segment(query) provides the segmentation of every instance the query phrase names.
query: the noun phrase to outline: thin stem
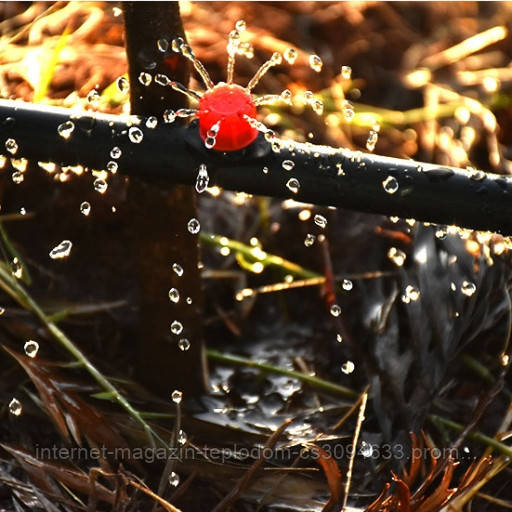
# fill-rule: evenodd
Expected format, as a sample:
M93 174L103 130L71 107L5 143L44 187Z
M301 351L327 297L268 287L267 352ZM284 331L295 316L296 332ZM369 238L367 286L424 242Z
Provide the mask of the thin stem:
M206 349L206 355L210 360L230 365L245 366L259 369L264 372L269 372L287 376L299 380L308 384L317 389L330 393L339 395L351 399L356 398L360 395L353 390L317 377L308 375L298 371L285 369L277 367L269 363L264 363L255 361L238 356L228 354L224 354L212 349Z
M6 286L16 293L11 295L21 306L33 312L41 321L58 342L67 350L96 381L104 390L111 393L113 399L131 415L135 419L140 423L147 435L152 446L156 445L153 438L155 438L165 446L167 445L163 440L149 425L118 390L90 361L86 356L67 336L57 325L50 320L37 303L31 296L10 274L6 269L4 265L0 265L0 285L6 290Z

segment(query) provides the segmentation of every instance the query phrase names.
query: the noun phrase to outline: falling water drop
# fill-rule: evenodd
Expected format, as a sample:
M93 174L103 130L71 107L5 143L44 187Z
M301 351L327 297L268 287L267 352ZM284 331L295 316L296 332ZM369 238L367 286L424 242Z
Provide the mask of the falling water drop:
M319 227L323 229L327 226L327 219L323 216L319 214L316 214L314 217L314 223Z
M178 390L174 390L172 393L171 397L173 402L177 404L181 403L182 399L182 392Z
M170 473L168 479L170 485L174 487L176 487L179 485L180 479L178 474L173 471L173 472Z
M344 279L342 283L342 287L345 291L349 291L353 289L353 283L352 281L348 279Z
M350 374L354 371L355 367L354 363L352 361L348 360L341 366L341 371L345 374Z
M187 440L187 436L185 432L181 429L180 429L177 436L177 440L178 444L182 446L186 444Z
M172 268L175 273L180 277L183 275L184 271L184 270L181 265L180 265L177 263L173 263Z
M187 227L188 231L192 234L195 234L199 233L200 229L200 222L195 218L191 218L193 219L190 219L187 225Z
M8 138L5 143L5 147L6 149L9 153L15 155L18 150L18 145L15 139L11 138Z
M24 349L25 353L28 357L35 358L37 354L39 349L39 345L36 341L32 340L28 340L24 345Z
M80 207L80 211L84 216L88 216L89 215L91 210L91 206L89 202L85 201L81 203Z
M387 254L388 258L397 266L402 266L405 262L406 258L406 254L402 251L401 250L396 248L397 247L392 247L388 250Z
M477 288L475 284L469 281L465 280L462 284L461 289L462 293L467 296L469 297L473 295L476 291Z
M171 302L176 303L178 303L180 299L180 295L178 290L175 288L171 288L168 293L169 298Z
M246 30L246 22L243 20L238 20L235 25L235 29L240 32L242 32Z
M106 168L110 173L115 174L117 173L118 169L118 163L114 161L109 161L106 166Z
M19 171L14 171L16 172L13 172L11 177L13 182L16 184L19 184L23 182L24 180L24 175L23 173Z
M389 194L394 194L399 188L399 184L396 178L392 177L393 176L389 176L384 180L382 181L382 185L385 191Z
M371 457L373 453L373 449L371 444L366 442L367 441L362 441L361 446L360 452L363 457L367 458Z
M332 316L337 317L339 317L341 313L341 309L339 305L337 304L333 304L330 308L330 312Z
M75 128L75 124L71 121L66 121L58 126L57 130L59 135L66 140L68 140L71 136Z
M206 189L208 187L209 181L209 177L206 165L202 163L199 167L195 185L195 188L198 193L203 193Z
M12 415L16 416L20 416L22 412L22 405L21 403L18 399L14 398L10 401L9 406L9 411Z
M307 247L309 247L313 245L316 239L316 236L312 234L307 234L304 241L304 245Z
M72 247L72 242L69 240L64 240L51 250L49 254L50 258L55 259L62 259L68 257L71 251Z
M181 351L188 351L190 348L190 344L189 340L185 338L181 338L178 343L178 346Z
M343 339L342 335L338 333L336 336L336 340L338 343L342 343Z
M110 157L114 159L118 159L121 157L122 153L121 149L118 147L116 146L112 148L110 152Z
M171 332L176 335L180 335L183 330L183 326L182 323L176 320L174 320L171 325Z
M97 178L93 183L94 190L102 194L103 194L107 191L108 185L106 181L100 178Z

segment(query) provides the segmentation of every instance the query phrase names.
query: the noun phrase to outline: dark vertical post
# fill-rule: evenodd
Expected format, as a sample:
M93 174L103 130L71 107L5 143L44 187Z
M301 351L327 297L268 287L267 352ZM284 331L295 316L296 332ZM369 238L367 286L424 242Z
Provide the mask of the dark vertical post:
M161 395L180 389L187 397L205 390L206 377L201 322L201 286L198 265L198 237L188 232L187 222L198 215L194 188L185 186L159 187L157 183L147 184L136 178L131 178L128 195L128 211L133 223L132 246L126 249L134 251L137 261L138 282L140 294L137 340L139 353L138 378L151 390ZM126 48L129 66L131 111L135 114L156 116L161 123L164 109L187 107L185 96L154 82L154 77L161 73L184 84L188 83L190 68L187 60L171 51L171 41L177 37L185 37L177 2L123 2L126 36ZM183 325L183 330L179 335L171 333L171 323L176 320ZM170 301L167 294L172 287L178 290L180 297L177 303ZM179 340L184 338L190 341L190 350L183 351L178 347ZM142 72L152 76L151 84L145 86L139 78ZM181 276L172 269L173 264L178 264L184 270ZM161 52L164 39L169 45L169 52Z

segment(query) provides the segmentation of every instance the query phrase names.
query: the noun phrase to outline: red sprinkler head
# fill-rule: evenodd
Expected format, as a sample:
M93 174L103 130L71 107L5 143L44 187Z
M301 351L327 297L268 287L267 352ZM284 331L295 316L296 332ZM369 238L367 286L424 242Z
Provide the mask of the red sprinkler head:
M239 85L221 83L204 93L199 103L197 115L199 119L200 135L207 148L212 148L218 151L234 151L244 148L253 142L258 134L258 130L250 124L245 116L255 119L257 114L256 109L250 93Z

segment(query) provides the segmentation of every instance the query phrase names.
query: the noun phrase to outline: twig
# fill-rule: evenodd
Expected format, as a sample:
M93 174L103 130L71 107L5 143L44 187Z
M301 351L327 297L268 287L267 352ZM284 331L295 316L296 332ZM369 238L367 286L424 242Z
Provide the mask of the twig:
M355 391L340 385L332 383L328 381L293 370L289 370L277 367L270 364L255 361L238 356L232 355L224 354L212 349L207 349L206 354L209 359L217 362L231 365L246 366L259 369L260 371L275 373L291 377L306 383L317 389L334 394L342 396L346 398L356 398L360 395Z
M262 454L251 466L233 489L221 501L213 510L212 512L220 512L229 509L234 503L240 495L248 486L251 479L255 473L265 461L265 460ZM265 449L272 449L279 439L281 435L287 427L292 421L291 419L287 419L283 423L270 437L265 445ZM266 452L264 449L262 453Z

